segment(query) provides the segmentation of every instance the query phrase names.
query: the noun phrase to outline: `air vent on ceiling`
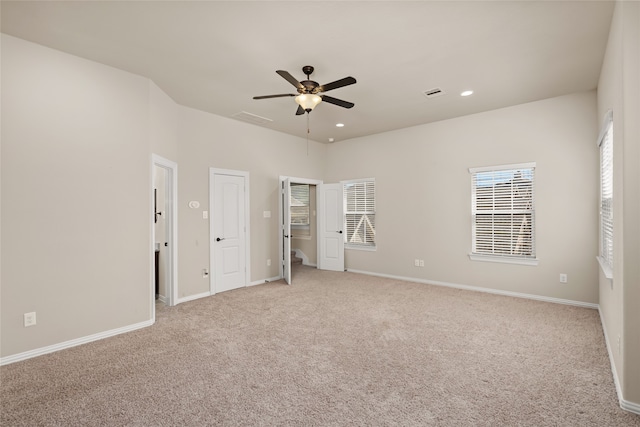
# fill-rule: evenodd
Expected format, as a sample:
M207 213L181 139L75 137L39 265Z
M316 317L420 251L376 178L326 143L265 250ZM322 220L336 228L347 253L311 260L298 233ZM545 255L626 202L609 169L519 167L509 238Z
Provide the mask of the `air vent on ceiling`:
M428 98L432 98L440 96L446 93L440 88L432 88L434 89L427 90L422 93Z
M243 111L230 116L236 119L246 122L254 124L263 125L271 122L274 120L267 118L263 117Z

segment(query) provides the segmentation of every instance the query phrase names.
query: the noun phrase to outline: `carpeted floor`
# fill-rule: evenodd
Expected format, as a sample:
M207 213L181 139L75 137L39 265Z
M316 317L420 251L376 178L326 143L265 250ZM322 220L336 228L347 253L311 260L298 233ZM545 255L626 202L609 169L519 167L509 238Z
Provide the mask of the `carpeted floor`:
M303 266L296 268L292 287L278 282L232 291L169 308L158 305L156 324L148 328L6 366L0 367L0 425L5 426L272 426L393 426L640 426L640 417L619 409L598 314L595 310L405 282L349 273L326 272Z

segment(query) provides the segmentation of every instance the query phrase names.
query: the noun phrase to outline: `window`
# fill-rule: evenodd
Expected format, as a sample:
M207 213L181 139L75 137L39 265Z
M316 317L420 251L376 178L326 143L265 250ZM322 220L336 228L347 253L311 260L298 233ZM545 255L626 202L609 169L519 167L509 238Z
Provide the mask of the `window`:
M613 267L613 128L612 113L610 110L605 117L605 121L598 140L598 144L600 148L600 247L598 260L606 277L610 279L614 276L612 275Z
M535 208L534 187L535 163L522 164L482 168L471 168L472 184L472 248L471 259L528 264L537 265L535 249Z
M345 230L345 243L347 248L365 248L374 249L376 245L375 240L375 179L347 181L343 182Z
M301 184L291 183L290 188L290 198L291 228L293 237L306 236L310 236L310 203L309 184Z

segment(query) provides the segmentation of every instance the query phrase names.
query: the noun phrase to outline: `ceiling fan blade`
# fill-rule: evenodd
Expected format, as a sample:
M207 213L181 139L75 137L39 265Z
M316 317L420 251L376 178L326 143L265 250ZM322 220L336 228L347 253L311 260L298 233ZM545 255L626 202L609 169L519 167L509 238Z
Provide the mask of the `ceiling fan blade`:
M298 81L289 73L287 71L281 70L277 70L276 73L283 77L286 80L298 89L301 90L305 90L304 86Z
M321 95L322 100L329 103L346 108L352 108L355 104L350 102L335 98L325 95Z
M264 99L282 97L292 97L297 95L291 94L277 94L275 95L257 96L256 96L252 98L257 100L260 99Z
M297 110L295 114L298 115L303 115L305 112L306 111L302 108L303 107L299 105Z
M354 84L357 82L355 78L349 76L339 80L326 84L322 85L318 87L318 92L324 92L332 90L338 88Z

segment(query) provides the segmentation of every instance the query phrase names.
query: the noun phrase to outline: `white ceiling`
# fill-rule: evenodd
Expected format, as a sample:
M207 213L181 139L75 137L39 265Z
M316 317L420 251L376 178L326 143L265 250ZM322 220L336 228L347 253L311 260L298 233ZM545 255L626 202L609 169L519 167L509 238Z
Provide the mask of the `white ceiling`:
M253 101L252 96L295 92L295 88L274 71L284 69L300 80L305 79L301 69L305 64L316 67L311 79L323 84L352 75L359 83L331 91L326 94L355 103L351 110L322 102L310 115L310 138L319 142L337 141L417 125L596 88L614 7L611 1L241 1L175 1L105 2L89 1L1 2L2 32L150 78L179 104L227 117L243 111L274 120L262 126L301 137L307 137L307 117L294 115L297 106L292 97ZM447 94L428 100L422 92L435 87L443 89ZM475 90L471 97L458 96L465 89ZM346 124L342 129L334 126L339 122Z

